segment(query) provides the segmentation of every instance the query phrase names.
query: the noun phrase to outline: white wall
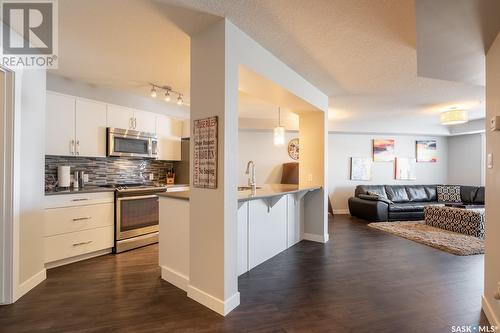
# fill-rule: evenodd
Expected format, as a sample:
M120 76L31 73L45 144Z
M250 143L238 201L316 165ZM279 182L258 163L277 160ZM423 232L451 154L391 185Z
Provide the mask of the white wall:
M361 184L438 184L447 182L447 163L448 147L446 137L436 137L396 135L389 135L379 134L375 135L359 134L345 134L331 133L329 136L329 160L328 164L329 180L329 194L334 212L339 213L347 213L347 201L354 193L355 186ZM381 139L390 138L395 139L395 150L396 156L404 157L415 158L416 148L416 140L437 139L438 159L437 163L417 163L417 180L413 181L402 181L394 179L394 162L381 162L373 163L372 171L373 175L371 181L350 181L350 157L372 157L372 139Z
M256 165L256 169L257 185L281 183L282 169L282 163L297 162L290 158L287 151L288 142L294 138L298 138L298 132L286 132L285 137L285 145L281 146L275 146L273 142L273 132L268 130L245 130L239 129L239 142L238 153L239 167L238 171L239 181L238 185L247 185L248 175L245 174L247 162L252 159Z
M491 325L500 326L500 302L494 299L495 292L500 292L500 223L498 223L500 218L500 185L500 132L492 132L488 130L486 133L486 153L494 154L493 158L494 164L492 169L486 169L486 231L485 254L485 283L483 301L483 308L488 318ZM500 116L500 33L488 52L486 59L486 120L490 119L494 116Z
M484 161L483 151L482 147L484 143L484 134L473 134L469 135L461 135L448 137L448 184L469 185L474 185L479 186L484 185L483 173Z

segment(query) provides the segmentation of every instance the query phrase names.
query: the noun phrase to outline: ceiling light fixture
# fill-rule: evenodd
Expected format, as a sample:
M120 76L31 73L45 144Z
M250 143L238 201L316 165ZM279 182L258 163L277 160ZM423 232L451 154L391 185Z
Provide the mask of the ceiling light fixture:
M443 112L440 116L440 120L442 125L453 125L462 124L468 122L468 112L465 110L455 109L451 109L451 110Z
M169 102L170 102L172 98L172 94L177 95L177 103L178 105L182 105L184 103L183 98L183 94L180 92L173 90L174 89L170 86L166 85L163 86L152 83L149 83L151 87L151 97L155 98L158 96L158 92L164 91L164 101Z
M166 102L170 102L171 100L170 91L168 90L165 91L164 99Z
M279 107L278 110L278 126L274 128L274 144L277 145L284 145L285 141L285 128L281 126L281 112Z

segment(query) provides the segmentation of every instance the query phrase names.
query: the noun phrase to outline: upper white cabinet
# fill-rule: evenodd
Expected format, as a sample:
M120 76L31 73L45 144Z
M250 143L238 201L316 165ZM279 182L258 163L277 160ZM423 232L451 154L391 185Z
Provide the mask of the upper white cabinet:
M106 156L106 104L92 101L77 99L76 102L76 125L75 129L76 149L76 154L81 156L94 157L102 157Z
M156 132L156 115L150 112L142 111L120 106L112 105L108 105L107 116L107 123L108 127L118 128L123 129L129 129L143 132L154 133Z
M52 155L73 156L104 157L106 154L106 106L105 104L54 93L48 92L47 97L46 128L46 155Z
M70 96L51 93L47 93L46 104L46 155L55 155L70 156L75 155L76 151L75 142L75 107L76 99Z
M108 127L124 129L134 129L134 110L129 108L119 106L111 105L107 105L107 125Z
M156 115L156 130L158 141L158 159L160 160L177 161L181 160L181 145L182 125L182 121L176 119L161 115Z

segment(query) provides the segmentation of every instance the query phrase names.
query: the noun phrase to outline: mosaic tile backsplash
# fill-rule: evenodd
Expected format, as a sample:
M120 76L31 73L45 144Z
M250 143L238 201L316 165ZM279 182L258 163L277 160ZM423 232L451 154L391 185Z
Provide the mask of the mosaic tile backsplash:
M154 173L154 181L164 182L168 171L175 171L177 162L172 162L144 159L138 159L119 157L108 157L102 158L80 157L54 156L45 155L45 183L46 187L53 185L57 179L57 170L59 165L66 165L71 167L71 174L75 171L83 171L89 175L89 180L88 185L98 185L124 183L140 183L149 181L149 173Z

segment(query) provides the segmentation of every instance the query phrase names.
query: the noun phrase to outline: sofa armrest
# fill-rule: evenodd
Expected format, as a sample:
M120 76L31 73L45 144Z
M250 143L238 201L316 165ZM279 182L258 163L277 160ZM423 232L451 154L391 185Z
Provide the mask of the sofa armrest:
M360 197L351 197L348 201L349 210L351 215L356 217L370 221L388 221L388 203L380 200L370 200L364 199Z
M381 197L377 195L363 194L359 194L357 197L361 199L372 201L379 201L384 202L388 204L392 204L393 203L391 200L384 198Z

